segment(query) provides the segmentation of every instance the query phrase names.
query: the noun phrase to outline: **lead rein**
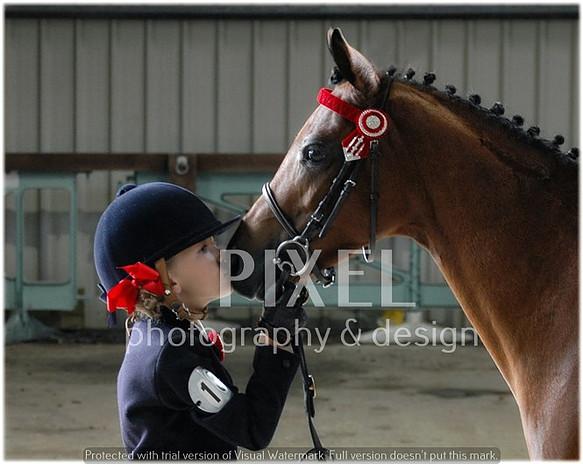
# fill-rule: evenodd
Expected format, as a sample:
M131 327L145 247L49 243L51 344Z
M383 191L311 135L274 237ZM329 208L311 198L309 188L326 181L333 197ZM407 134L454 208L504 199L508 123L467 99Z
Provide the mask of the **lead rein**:
M345 161L339 173L334 179L328 192L320 202L300 235L298 233L278 204L268 182L263 185L263 194L272 212L280 224L288 233L292 239L302 238L308 242L317 234L320 239L325 235L340 209L344 201L355 185L362 162L361 159L356 161ZM304 400L310 433L314 447L306 452L304 458L315 453L318 460L327 460L330 456L330 450L323 447L314 423L316 388L314 378L309 372L305 356L302 333L298 332L292 346L294 352L298 355L303 379ZM368 250L363 245L363 258L369 263L373 261L376 244L376 233L379 192L378 193L379 140L373 139L370 146L371 188L369 197L370 203L370 240ZM394 79L388 70L384 76L387 80L380 107L382 111L386 105ZM291 274L282 266L280 261L279 267L282 272L278 280L278 286L285 283ZM337 189L341 189L327 217L324 212L329 206ZM332 272L328 281L324 286L334 281ZM325 278L319 268L316 266L318 275ZM313 234L319 228L319 233Z

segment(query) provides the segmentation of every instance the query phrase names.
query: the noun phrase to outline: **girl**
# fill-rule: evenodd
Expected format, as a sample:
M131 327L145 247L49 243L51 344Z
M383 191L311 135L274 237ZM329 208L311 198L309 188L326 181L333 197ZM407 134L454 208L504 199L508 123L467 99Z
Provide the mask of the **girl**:
M239 217L222 224L198 197L184 188L166 182L154 182L139 185L125 184L99 219L95 235L94 258L104 301L110 314L114 316L117 309L125 309L134 321L117 381L119 416L123 442L131 459L181 460L202 459L234 459L237 445L257 451L268 445L276 429L290 385L298 368L297 355L274 344L268 335L255 349L253 371L244 393L239 392L222 363L222 345L216 332L205 331L199 320L206 318L208 302L231 293L229 279L221 279L218 250L213 238L231 226ZM301 306L286 307L288 293L271 308L265 308L259 324L270 330L282 328L290 331L305 324L305 314Z

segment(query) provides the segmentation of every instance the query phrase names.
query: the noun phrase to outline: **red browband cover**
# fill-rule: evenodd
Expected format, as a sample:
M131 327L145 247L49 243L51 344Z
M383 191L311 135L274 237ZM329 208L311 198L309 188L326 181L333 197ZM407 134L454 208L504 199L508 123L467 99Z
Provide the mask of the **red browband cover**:
M317 101L321 104L337 113L344 118L349 120L356 124L357 124L359 117L363 110L352 105L333 95L331 89L325 88L321 88L319 91Z
M361 109L354 106L333 95L331 90L327 88L320 88L317 99L319 103L355 124L356 128L342 140L342 145L346 161L351 161L366 158L369 154L372 141L380 138L388 131L390 118L387 114L380 110L376 109Z

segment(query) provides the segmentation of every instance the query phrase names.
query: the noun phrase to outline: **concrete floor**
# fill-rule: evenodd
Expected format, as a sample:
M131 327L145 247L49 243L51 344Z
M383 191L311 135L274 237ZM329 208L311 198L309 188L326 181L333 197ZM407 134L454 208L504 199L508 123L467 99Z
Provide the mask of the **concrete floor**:
M438 347L379 347L372 345L357 348L330 344L319 354L308 352L309 361L318 385L316 422L324 444L329 447L438 446L492 446L500 448L502 459L526 459L527 455L517 408L509 391L484 348L462 347L452 354L443 354ZM125 351L122 344L70 344L26 343L5 347L5 394L5 459L80 459L85 447L121 447L115 388L117 371ZM271 446L288 446L311 447L303 406L303 395L298 375ZM241 390L249 377L253 347L243 347L227 355L226 364Z

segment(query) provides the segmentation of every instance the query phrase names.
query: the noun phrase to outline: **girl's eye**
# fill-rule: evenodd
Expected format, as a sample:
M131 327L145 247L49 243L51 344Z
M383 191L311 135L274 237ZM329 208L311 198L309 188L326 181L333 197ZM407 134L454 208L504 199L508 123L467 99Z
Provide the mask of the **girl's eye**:
M203 245L199 251L199 252L203 253L206 252L207 248L208 248L207 245Z

